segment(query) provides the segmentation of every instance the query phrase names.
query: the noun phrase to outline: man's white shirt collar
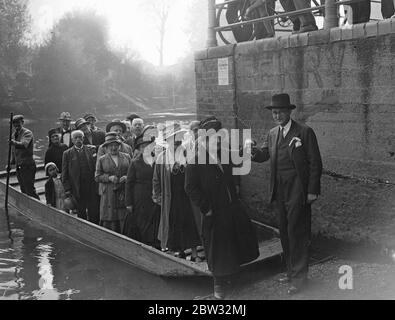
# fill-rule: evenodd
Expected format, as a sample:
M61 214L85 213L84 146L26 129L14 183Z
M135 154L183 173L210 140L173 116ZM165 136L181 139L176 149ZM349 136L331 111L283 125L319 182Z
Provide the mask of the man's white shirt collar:
M282 128L284 129L283 132L283 137L285 138L287 135L291 127L292 123L292 119L290 119L288 123L284 126L286 127L282 127L280 125L280 131Z

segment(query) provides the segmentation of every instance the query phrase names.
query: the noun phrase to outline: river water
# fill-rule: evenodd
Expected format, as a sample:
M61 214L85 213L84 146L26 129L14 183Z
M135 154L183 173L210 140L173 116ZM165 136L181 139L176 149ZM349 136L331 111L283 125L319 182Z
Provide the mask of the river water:
M211 280L199 278L183 279L166 279L155 276L135 268L126 263L96 251L41 226L16 213L10 213L11 235L11 242L5 216L4 209L0 209L0 299L19 300L29 299L34 300L140 300L181 300L186 299L190 300L197 296L203 296L210 293L211 285Z

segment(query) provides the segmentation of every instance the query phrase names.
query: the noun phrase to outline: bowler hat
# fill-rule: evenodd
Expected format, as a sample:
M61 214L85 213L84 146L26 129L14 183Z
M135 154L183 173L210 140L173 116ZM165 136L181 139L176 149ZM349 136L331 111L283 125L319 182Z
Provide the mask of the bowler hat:
M118 137L118 134L115 132L108 132L105 137L105 141L103 145L101 146L105 147L109 145L109 144L116 143L120 145L121 143L121 142Z
M275 109L296 109L296 106L290 103L290 96L287 94L277 94L272 97L272 101L271 105L266 107L266 108L270 110Z
M22 115L16 115L14 116L13 117L12 122L22 121L24 120L24 116Z
M58 120L63 120L72 121L71 114L68 112L62 112Z
M75 127L78 131L83 125L88 124L90 123L88 122L84 119L82 118L78 118L80 119L76 120L75 125Z
M123 129L122 130L124 134L127 130L127 126L126 128L125 122L124 124L121 120L113 120L112 122L107 125L106 130L107 133L110 132L111 128L114 126L119 126Z

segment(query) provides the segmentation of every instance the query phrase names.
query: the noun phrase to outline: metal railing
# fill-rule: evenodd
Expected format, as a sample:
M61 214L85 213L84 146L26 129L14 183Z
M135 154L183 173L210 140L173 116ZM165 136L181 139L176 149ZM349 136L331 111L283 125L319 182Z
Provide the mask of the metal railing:
M219 26L220 18L217 14L217 10L222 10L228 5L239 3L246 0L232 0L216 3L216 0L208 0L209 20L208 37L207 46L212 47L218 45L216 34L225 31L231 31L236 28L244 27L264 22L270 22L277 19L286 19L290 17L307 13L324 12L324 29L334 28L339 26L339 13L338 6L343 5L348 5L363 1L365 0L325 0L325 5L317 5L309 8L297 10L290 12L284 12L277 14L239 22L234 23L223 26ZM381 3L381 1L375 0L370 1L374 3ZM283 31L291 31L289 30L280 30ZM318 4L315 0L314 4Z

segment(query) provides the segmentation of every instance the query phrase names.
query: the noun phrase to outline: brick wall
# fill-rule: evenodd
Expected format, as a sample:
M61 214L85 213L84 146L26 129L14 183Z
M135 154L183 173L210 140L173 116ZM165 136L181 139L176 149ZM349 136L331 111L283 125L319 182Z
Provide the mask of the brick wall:
M294 118L312 127L317 134L326 172L322 179L323 197L314 205L313 232L348 241L370 240L381 242L395 238L395 19L357 25L349 29L334 28L330 31L320 31L271 39L267 39L205 50L195 53L196 66L198 110L199 115L215 114L220 117L228 128L252 128L254 138L261 143L273 124L270 112L261 106L268 105L273 93L288 92L297 108ZM242 178L242 193L254 217L264 222L275 224L275 217L267 200L268 194L269 169L267 164L254 164L251 174ZM230 86L218 86L218 58L229 57L230 65Z

